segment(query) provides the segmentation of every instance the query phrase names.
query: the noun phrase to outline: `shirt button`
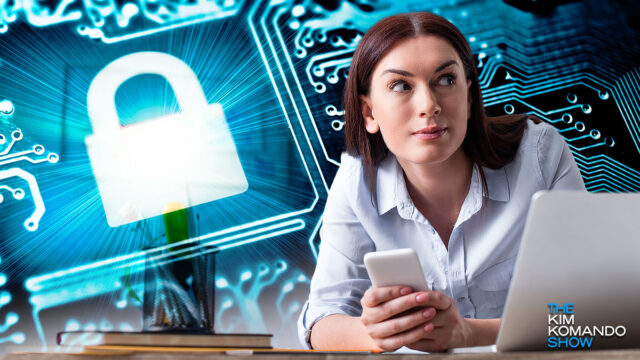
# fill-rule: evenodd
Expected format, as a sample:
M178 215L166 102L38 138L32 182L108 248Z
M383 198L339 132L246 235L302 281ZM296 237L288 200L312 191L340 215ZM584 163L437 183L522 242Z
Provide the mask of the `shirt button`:
M435 231L436 233L435 229L431 229L431 233L435 235Z

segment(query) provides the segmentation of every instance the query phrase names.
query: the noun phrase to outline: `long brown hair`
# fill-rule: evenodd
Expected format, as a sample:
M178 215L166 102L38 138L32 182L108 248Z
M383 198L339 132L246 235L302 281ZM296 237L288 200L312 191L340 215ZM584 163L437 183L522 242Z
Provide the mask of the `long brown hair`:
M373 190L375 178L374 173L376 167L389 151L379 131L373 134L366 131L364 119L362 115L360 95L369 95L371 77L375 67L391 48L401 41L423 35L434 35L442 38L452 45L460 57L467 79L471 81L470 89L472 100L470 117L468 121L466 135L461 146L463 150L472 163L479 166L484 196L488 194L486 181L482 166L494 169L503 167L514 159L526 126L527 115L506 115L495 117L486 116L475 66L470 47L462 34L451 22L440 16L425 12L416 12L387 17L380 20L368 30L359 43L352 58L344 95L345 123L345 139L347 152L352 155L361 155L371 193ZM537 123L541 121L537 118L531 117Z

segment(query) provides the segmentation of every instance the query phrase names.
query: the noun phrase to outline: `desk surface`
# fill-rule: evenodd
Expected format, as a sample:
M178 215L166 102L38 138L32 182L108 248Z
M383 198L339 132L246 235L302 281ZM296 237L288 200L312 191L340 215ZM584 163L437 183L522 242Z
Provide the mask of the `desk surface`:
M635 350L577 351L565 351L501 353L455 354L456 355L440 354L421 355L417 354L359 354L337 353L326 354L320 353L304 353L300 354L282 353L263 353L252 355L229 355L217 353L183 353L179 352L171 353L130 352L95 354L88 355L49 353L17 353L0 355L0 360L47 360L51 359L78 360L88 359L97 360L133 359L138 360L173 360L178 359L193 360L216 359L245 360L253 360L257 358L267 360L293 359L298 360L308 359L313 360L335 360L347 358L351 360L412 360L425 359L425 355L431 360L456 358L462 360L487 359L551 359L555 360L566 359L610 359L617 360L640 359L640 349Z

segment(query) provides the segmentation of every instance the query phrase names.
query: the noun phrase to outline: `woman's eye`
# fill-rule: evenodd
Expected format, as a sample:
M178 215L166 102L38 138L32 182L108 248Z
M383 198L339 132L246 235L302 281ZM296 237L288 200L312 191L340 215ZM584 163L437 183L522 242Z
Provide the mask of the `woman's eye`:
M438 85L447 86L449 86L455 84L455 77L452 75L445 75L438 80Z
M390 85L391 90L395 92L403 92L408 91L411 89L409 85L406 82L402 81L398 81L400 82L395 82Z

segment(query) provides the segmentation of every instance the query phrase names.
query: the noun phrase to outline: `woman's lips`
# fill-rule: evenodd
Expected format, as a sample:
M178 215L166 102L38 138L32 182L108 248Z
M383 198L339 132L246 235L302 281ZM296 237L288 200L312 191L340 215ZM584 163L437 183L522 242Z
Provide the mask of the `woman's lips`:
M440 138L447 131L447 127L437 127L433 126L435 127L430 127L421 129L411 134L421 140L430 140Z

